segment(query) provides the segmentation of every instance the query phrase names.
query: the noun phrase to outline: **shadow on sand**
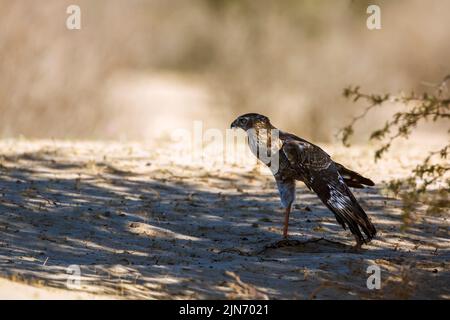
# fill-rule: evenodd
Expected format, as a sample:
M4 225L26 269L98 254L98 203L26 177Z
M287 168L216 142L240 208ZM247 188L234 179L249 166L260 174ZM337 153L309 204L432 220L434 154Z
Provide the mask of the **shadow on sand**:
M336 224L334 218L313 194L302 188L298 190L299 208L292 216L290 227L294 241L290 246L269 247L279 239L282 217L276 192L273 186L265 190L246 183L259 178L249 174L227 176L185 168L186 176L180 178L165 169L150 167L148 173L140 174L107 161L83 161L62 156L57 153L39 151L3 157L0 167L0 275L40 285L67 289L68 266L75 265L81 267L81 286L77 290L119 295L125 298L160 299L183 298L241 298L264 297L280 299L291 298L444 298L449 296L448 250L439 250L439 243L447 237L441 226L423 219L407 231L401 231L401 217L397 210L398 202L384 197L375 189L361 191L356 194L380 231L378 238L361 253L349 251L353 238ZM367 290L367 267L376 263L383 269L383 288L377 291ZM237 274L245 285L230 277L227 270ZM236 191L236 186L240 186L245 192Z

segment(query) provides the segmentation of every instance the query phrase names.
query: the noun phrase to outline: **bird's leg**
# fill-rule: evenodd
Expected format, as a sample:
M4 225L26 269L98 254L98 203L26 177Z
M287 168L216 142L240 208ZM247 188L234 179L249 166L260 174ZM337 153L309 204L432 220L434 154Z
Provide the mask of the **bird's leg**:
M272 245L266 246L264 250L268 248L276 248L288 246L291 241L288 238L288 232L289 216L291 209L291 205L290 205L285 208L284 226L283 229L283 240L278 241L274 244Z
M286 179L284 180L280 177L276 177L277 186L280 194L281 205L285 208L284 226L283 231L283 236L285 240L288 236L289 213L290 215L292 205L295 200L295 179Z
M285 210L284 226L283 231L283 235L284 239L287 239L288 237L288 231L289 217L291 209L291 208L290 204Z

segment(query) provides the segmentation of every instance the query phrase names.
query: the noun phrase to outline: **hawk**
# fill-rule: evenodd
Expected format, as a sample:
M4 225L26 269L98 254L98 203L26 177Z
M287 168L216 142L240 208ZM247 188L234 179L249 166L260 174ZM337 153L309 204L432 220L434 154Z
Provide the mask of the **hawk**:
M272 170L279 192L282 205L285 209L283 236L287 239L289 218L293 203L295 199L296 181L302 181L310 190L314 191L326 207L333 212L337 221L344 229L349 228L356 240L356 247L360 248L362 244L368 243L376 234L376 229L363 209L356 200L349 188L364 188L364 186L373 186L374 182L332 160L330 156L319 147L295 135L279 130L273 126L268 117L255 113L240 115L231 125L231 128L240 128L247 132L250 149L255 156L266 164Z

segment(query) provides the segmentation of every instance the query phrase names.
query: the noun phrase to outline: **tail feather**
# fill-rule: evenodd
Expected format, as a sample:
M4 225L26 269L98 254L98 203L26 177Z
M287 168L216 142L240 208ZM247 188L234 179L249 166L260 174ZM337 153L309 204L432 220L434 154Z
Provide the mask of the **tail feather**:
M330 197L325 204L335 215L338 222L342 225L345 230L347 225L351 232L363 243L369 242L376 234L376 229L365 212L359 204L349 189L345 185L345 188L336 188L330 184ZM362 233L362 231L365 235L365 238Z
M336 167L339 173L342 177L347 185L347 186L355 188L363 188L366 186L375 186L374 182L370 179L364 177L358 173L349 169L338 163L336 163Z
M315 179L311 185L311 188L315 191L326 207L334 213L337 221L344 229L349 228L353 235L357 238L359 243L368 243L376 234L376 229L365 212L359 204L350 190L341 177L338 179L332 179L329 175L327 179Z

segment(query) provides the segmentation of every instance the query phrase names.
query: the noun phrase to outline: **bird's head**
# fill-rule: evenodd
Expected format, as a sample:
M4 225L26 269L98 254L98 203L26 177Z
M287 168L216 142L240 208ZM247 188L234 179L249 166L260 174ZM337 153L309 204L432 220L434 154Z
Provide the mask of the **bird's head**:
M245 131L247 131L251 129L271 129L272 127L269 118L263 115L255 113L249 113L240 116L233 121L231 125L231 128L240 128L244 130Z

